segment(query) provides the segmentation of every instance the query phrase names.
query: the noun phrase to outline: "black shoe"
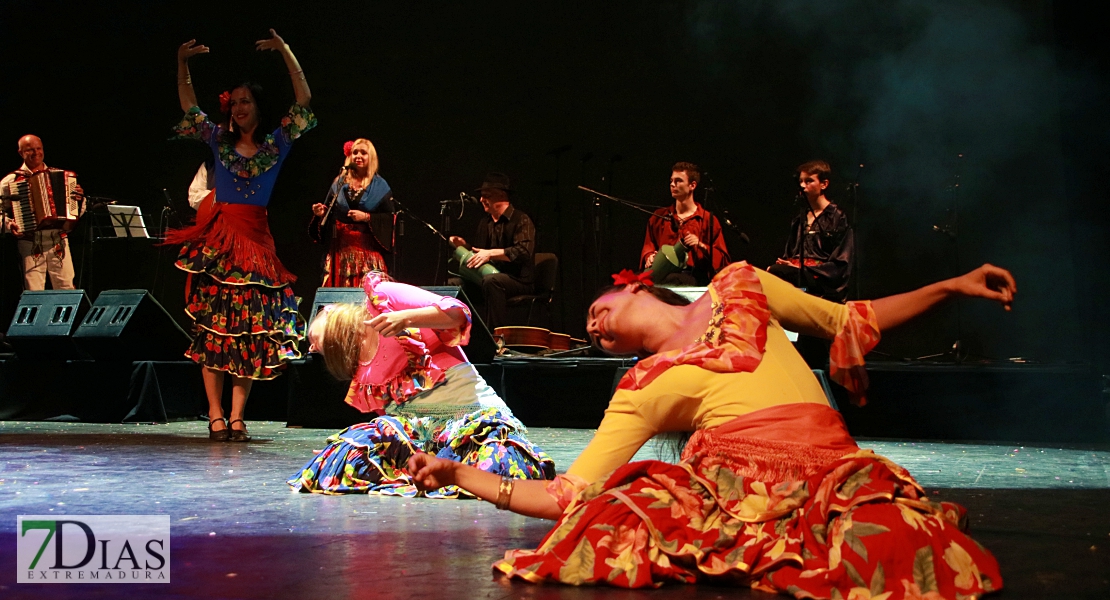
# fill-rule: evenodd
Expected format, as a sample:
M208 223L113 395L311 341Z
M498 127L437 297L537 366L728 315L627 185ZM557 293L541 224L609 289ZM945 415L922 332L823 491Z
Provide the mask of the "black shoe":
M252 438L248 434L246 428L246 424L243 420L240 419L229 422L228 426L230 433L229 441L234 442L249 442ZM244 427L243 429L233 429L232 426L236 423L243 423Z
M208 426L209 434L209 438L211 441L222 442L228 441L231 437L230 426L225 419L221 418L211 419ZM212 425L216 422L220 422L220 421L224 422L225 428L221 430L215 431L212 429Z

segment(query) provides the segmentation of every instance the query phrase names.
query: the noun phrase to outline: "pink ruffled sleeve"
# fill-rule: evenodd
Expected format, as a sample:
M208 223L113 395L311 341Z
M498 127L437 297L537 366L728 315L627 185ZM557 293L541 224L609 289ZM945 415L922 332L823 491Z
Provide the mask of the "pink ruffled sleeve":
M868 386L868 377L864 367L864 356L877 345L881 338L876 316L870 301L855 301L846 303L848 315L844 325L834 338L830 352L830 378L848 390L852 403L858 406L866 405L865 393Z
M584 478L575 475L567 474L560 474L550 481L545 488L547 492L558 504L560 508L564 511L572 504L575 499L589 484Z
M441 296L414 286L396 282L382 281L378 274L371 273L366 276L363 286L368 298L368 309L376 313L436 306L445 312L451 309L460 309L465 316L465 322L460 328L440 329L432 330L445 346L463 346L468 344L471 330L472 317L468 307L462 302L456 299Z

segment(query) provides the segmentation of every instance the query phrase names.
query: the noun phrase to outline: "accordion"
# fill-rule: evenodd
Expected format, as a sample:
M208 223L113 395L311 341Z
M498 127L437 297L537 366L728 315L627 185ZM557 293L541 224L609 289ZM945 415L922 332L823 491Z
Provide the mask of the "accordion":
M2 191L5 195L9 196L12 216L22 232L29 232L42 228L56 227L69 222L75 222L80 216L81 203L76 195L76 173L57 169L47 169L30 175L18 177L15 181L7 183Z

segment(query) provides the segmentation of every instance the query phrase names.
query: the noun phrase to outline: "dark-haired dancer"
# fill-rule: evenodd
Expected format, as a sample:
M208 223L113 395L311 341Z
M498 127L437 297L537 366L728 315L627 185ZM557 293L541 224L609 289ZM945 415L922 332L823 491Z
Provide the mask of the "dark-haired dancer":
M673 273L655 284L688 285L707 285L713 275L729 263L730 259L720 223L712 214L695 201L694 194L700 180L700 170L695 164L680 161L673 166L670 181L670 193L675 203L658 210L650 217L641 254L641 266L648 269L652 266L657 254L664 245L674 245L680 242L688 249L688 261L681 272Z
M296 279L279 261L267 221L267 206L277 175L293 141L317 123L309 105L311 94L302 70L288 45L271 29L271 39L257 41L257 50L273 50L281 53L292 79L296 100L277 128L269 132L261 121L261 88L248 82L220 95L221 108L228 121L217 126L198 108L188 63L192 56L210 51L192 39L178 48L178 94L185 117L175 128L178 138L198 139L208 144L214 156L215 189L199 207L195 226L168 233L167 243L184 243L175 266L190 273L187 289L187 312L195 323L195 338L186 355L201 365L209 407L209 437L215 441L249 441L243 414L253 380L275 378L283 363L300 355L296 347L304 332L297 310L298 301L289 285ZM230 374L233 388L230 422L225 420L221 402L225 373Z
M651 292L629 271L589 307L587 331L595 345L610 353L642 357L621 381L592 440L566 473L549 482L507 480L421 453L409 461L409 471L423 489L452 484L519 514L559 520L537 549L510 551L494 568L521 580L640 587L701 582L728 583L805 598L974 598L1003 587L995 557L965 534L962 506L934 502L904 468L855 444L838 412L830 407L819 383L786 338L784 327L832 339L833 376L859 395L864 392L863 357L879 340L879 335L953 297L978 297L1000 302L1008 311L1017 289L1010 272L987 264L965 275L899 295L843 305L813 297L743 262L722 269L699 301L677 306ZM662 432L694 432L678 465L653 460L627 463L649 438Z

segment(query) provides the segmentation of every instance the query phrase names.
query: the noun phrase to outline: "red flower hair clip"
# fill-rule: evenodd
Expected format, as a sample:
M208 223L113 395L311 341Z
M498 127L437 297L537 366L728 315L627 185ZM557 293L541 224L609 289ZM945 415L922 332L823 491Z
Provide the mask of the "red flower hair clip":
M231 97L229 91L224 91L219 95L220 109L222 113L228 113L230 109L230 103Z
M350 156L354 143L354 141L346 141L343 146L343 152L345 156Z
M653 285L651 278L651 272L647 271L638 274L629 269L624 269L618 273L612 275L615 286L639 284L647 286Z

